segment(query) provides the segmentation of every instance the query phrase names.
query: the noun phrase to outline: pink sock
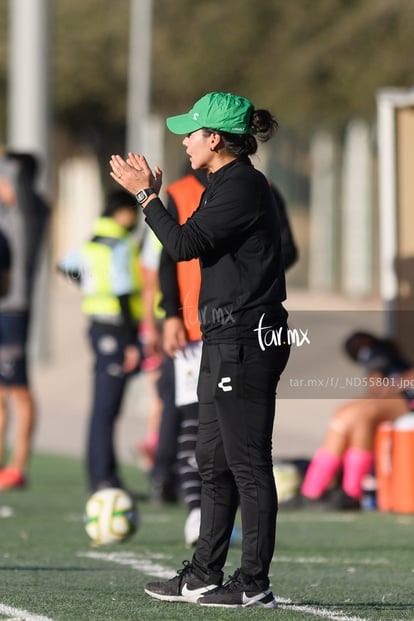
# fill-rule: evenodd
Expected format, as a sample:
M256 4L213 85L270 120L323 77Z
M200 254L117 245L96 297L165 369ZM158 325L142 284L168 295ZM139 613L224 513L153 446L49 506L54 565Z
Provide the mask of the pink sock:
M344 456L344 468L343 481L342 485L345 492L350 496L357 499L360 499L362 495L362 482L365 476L371 472L374 460L372 452L356 448L349 448Z
M327 451L323 448L320 448L316 453L311 462L307 470L304 481L301 488L301 493L305 496L311 498L319 498L326 489L341 466L341 458Z

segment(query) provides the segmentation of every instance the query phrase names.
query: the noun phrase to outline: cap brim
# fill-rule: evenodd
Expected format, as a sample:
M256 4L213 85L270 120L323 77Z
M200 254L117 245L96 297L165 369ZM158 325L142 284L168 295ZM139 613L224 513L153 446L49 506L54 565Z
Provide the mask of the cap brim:
M180 115L166 118L166 124L168 128L172 133L177 134L185 134L190 133L196 131L201 128L201 125L197 124L190 115L188 113Z

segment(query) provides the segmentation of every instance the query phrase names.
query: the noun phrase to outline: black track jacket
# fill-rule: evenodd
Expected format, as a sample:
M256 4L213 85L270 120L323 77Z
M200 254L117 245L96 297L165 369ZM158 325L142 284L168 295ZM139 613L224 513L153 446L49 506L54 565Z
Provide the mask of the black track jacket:
M197 209L184 225L179 225L167 211L159 199L150 201L144 211L145 219L175 262L199 257L201 270L201 285L199 301L199 316L204 339L210 343L233 342L249 342L257 339L256 329L261 317L265 314L264 326L274 326L286 320L287 313L281 304L286 297L285 278L281 253L280 224L276 205L268 182L263 174L255 169L248 158L238 158L209 176L208 184Z

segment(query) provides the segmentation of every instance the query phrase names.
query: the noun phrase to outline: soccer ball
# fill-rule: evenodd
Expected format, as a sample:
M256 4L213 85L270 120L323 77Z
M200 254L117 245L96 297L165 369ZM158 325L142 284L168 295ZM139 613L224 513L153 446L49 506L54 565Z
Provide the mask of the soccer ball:
M279 502L282 503L287 501L294 497L299 491L302 479L301 473L298 467L293 463L287 461L285 462L281 461L275 463L273 469L278 497Z
M125 490L117 488L106 488L96 492L88 498L85 508L84 517L85 530L94 543L99 544L107 544L123 541L131 536L137 530L138 524L138 512L136 504L129 494Z

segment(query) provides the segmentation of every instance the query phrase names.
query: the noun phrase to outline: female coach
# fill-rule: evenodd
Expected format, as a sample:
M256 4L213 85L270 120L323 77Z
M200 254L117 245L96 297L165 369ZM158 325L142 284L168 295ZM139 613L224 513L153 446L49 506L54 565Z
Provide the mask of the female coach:
M277 211L269 184L263 174L254 168L248 156L257 152L257 140L268 141L277 128L277 122L267 110L256 109L248 99L228 93L213 92L201 97L188 113L168 118L167 126L173 133L185 135L183 142L193 169L206 169L209 175L207 187L197 208L185 224L179 225L167 212L157 195L161 187L162 173L156 166L154 175L143 156L130 153L126 161L119 155L111 156L112 179L137 196L147 222L175 261L200 258L201 278L199 313L203 335L203 349L198 387L199 409L199 427L196 454L202 482L201 521L200 536L192 559L169 581L148 583L145 590L151 596L160 600L197 602L202 605L234 607L260 606L272 608L277 605L270 589L268 573L275 545L277 501L272 465L272 434L275 412L275 395L278 381L289 357L289 347L273 337L286 329L287 313L282 304L286 297L284 269L281 257L280 228ZM223 585L223 568L239 502L243 533L241 567Z

